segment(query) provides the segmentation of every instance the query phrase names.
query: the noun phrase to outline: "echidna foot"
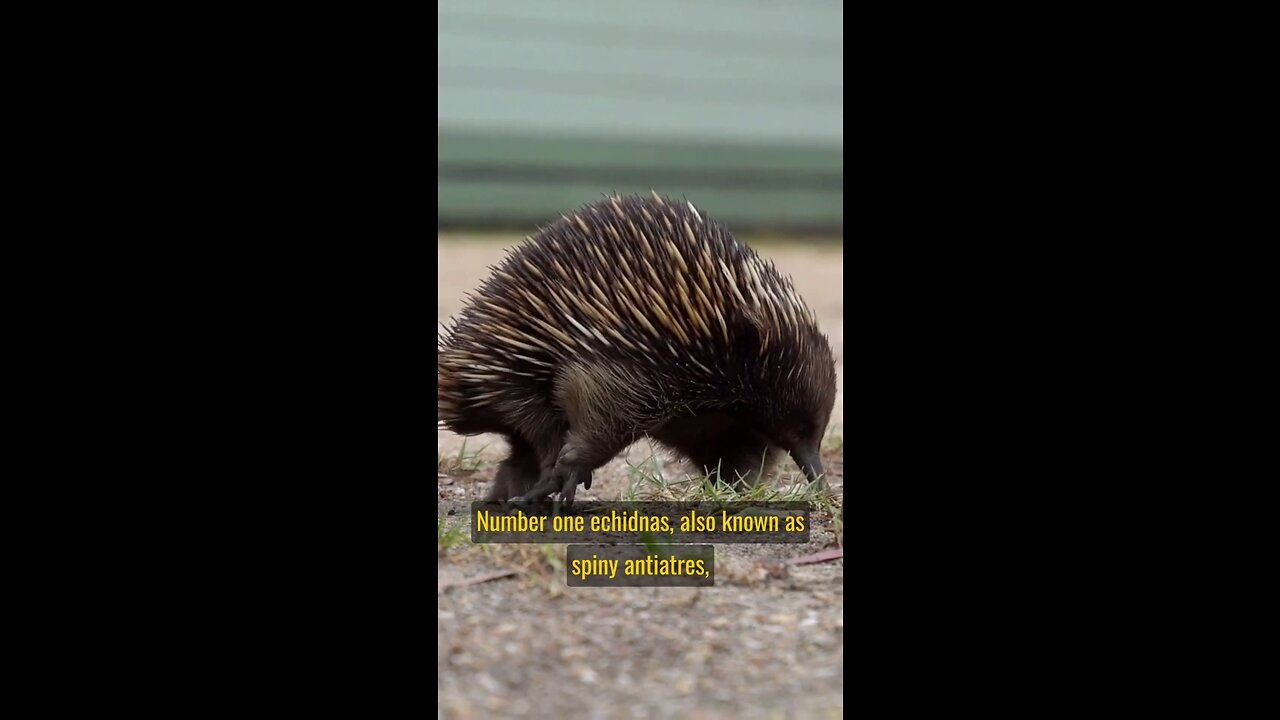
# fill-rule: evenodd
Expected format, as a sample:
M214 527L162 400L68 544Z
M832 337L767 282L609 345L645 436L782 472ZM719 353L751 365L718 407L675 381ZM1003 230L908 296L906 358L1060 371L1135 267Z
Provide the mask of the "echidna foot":
M537 502L546 498L559 487L557 482L551 475L546 475L539 480L535 485L522 495L511 498L511 502L518 505L525 505Z
M582 482L589 490L592 478L592 473L569 468L562 466L557 466L551 473L540 479L536 485L523 495L512 498L511 502L523 505L540 501L555 493L556 499L566 506L571 506L575 497L577 485Z
M592 473L570 469L558 468L553 477L563 477L559 495L560 501L566 506L571 506L575 497L577 485L581 482L589 489L592 478ZM585 475L585 479L581 476Z

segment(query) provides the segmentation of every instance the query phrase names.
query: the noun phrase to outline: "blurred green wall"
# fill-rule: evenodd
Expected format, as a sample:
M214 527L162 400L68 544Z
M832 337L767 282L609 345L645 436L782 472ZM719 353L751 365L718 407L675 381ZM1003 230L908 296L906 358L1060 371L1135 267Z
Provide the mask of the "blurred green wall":
M543 222L609 192L648 192L687 197L705 211L736 226L836 230L843 226L843 11L841 2L805 0L772 3L761 0L650 0L646 2L566 0L532 3L515 0L440 0L438 12L438 216L440 225L517 226Z

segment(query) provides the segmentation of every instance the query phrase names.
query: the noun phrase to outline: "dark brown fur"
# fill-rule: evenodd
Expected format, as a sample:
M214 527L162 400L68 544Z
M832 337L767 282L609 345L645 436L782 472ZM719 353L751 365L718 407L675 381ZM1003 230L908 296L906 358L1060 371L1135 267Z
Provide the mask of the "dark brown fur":
M509 255L472 299L439 345L438 413L444 425L461 434L500 433L509 439L512 454L499 467L490 499L538 499L556 491L570 501L579 482L590 486L592 472L646 434L728 481L756 482L782 452L788 452L812 481L823 472L817 451L834 402L836 376L830 347L790 282L720 225L684 202L655 198L612 197L554 222Z

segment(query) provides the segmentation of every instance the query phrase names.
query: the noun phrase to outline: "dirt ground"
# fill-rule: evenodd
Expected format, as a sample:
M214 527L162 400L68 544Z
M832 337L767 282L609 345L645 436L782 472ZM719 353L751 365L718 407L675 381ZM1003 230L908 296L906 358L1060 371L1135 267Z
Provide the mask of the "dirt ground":
M709 588L567 588L564 570L550 565L540 546L472 546L469 539L440 552L438 568L438 718L466 718L555 716L601 718L689 717L694 718L783 718L840 717L843 713L843 560L793 566L787 561L839 546L830 513L815 512L811 542L804 545L721 545L716 548L716 586ZM840 245L748 241L795 279L798 290L816 313L837 357L838 396L823 457L835 502L843 506L843 253ZM467 503L483 497L506 448L501 439L489 436L465 438L438 431L438 516L467 530ZM465 292L473 290L519 238L478 239L440 236L438 247L438 320L442 322L461 311ZM641 441L596 473L591 490L579 488L578 499L618 500L634 478L628 464L648 462L656 449ZM669 479L691 470L659 450ZM487 581L475 581L514 568L518 573ZM795 467L784 467L787 476L774 482L793 482Z

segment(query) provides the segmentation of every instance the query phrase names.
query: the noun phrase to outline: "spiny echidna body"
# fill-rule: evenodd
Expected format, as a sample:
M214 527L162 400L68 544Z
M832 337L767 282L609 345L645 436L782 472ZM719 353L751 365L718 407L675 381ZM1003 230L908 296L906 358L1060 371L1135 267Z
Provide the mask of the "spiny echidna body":
M590 488L591 473L646 434L728 481L743 478L754 484L782 451L788 452L812 482L823 472L818 451L834 402L836 380L831 346L790 281L717 222L701 215L690 203L654 197L609 197L545 227L506 257L438 341L438 420L458 434L500 433L508 439L512 453L499 467L490 500L537 500L556 492L570 503L579 482Z

